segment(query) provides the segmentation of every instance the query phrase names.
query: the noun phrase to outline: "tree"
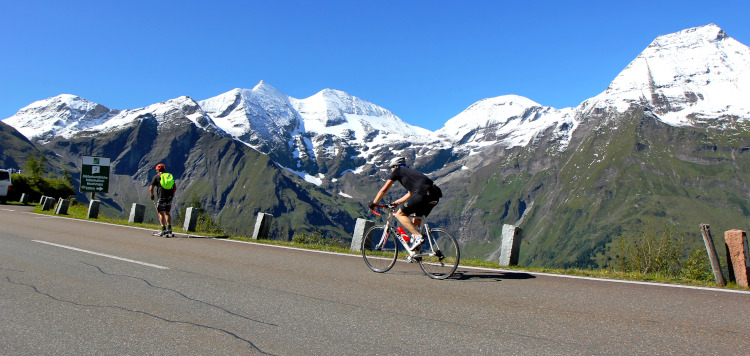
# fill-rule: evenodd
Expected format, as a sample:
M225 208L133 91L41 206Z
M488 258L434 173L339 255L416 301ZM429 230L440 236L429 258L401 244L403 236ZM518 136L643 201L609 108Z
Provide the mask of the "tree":
M40 180L46 171L47 160L44 154L40 155L39 159L32 153L29 157L25 166L25 169L28 175L29 175L35 180Z

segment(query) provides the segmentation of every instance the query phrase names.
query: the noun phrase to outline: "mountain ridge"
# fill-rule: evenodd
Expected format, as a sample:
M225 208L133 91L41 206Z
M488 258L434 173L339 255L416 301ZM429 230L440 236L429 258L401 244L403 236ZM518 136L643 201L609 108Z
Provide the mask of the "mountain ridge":
M404 155L411 166L428 173L444 191L444 197L431 218L440 225L455 227L467 256L491 259L498 249L502 223L522 226L530 243L521 248L525 264L580 266L608 263L604 255L617 234L631 233L648 220L687 225L696 217L707 216L726 225L728 220L750 217L750 184L743 177L750 172L746 147L750 147L750 113L743 98L750 96L750 48L730 38L715 24L658 37L613 80L605 91L572 108L555 109L514 94L484 99L468 107L435 132L413 127L385 109L341 91L325 89L305 99L292 98L262 81L252 89L235 89L200 102L184 96L136 110L113 111L106 123L47 141L49 134L38 136L44 147L67 157L97 153L114 154L122 182L133 180L147 185L151 164L165 160L194 182L183 194L197 193L207 207L225 223L233 221L244 186L260 179L272 201L260 196L251 204L284 215L284 222L294 221L294 228L305 226L303 216L316 216L315 220L334 231L349 230L349 219L360 215L355 205L372 198L386 176L383 163L395 155ZM246 170L240 188L231 164L222 164L222 157L236 163L241 155L250 155L274 178L270 181ZM691 202L703 209L712 209L725 215L669 206ZM219 167L214 179L204 166L208 162ZM208 152L199 153L188 145L199 142ZM14 121L30 123L35 117L20 115ZM122 205L133 194L121 189ZM48 104L51 112L68 108ZM307 213L290 218L296 208ZM288 237L290 228L276 227ZM342 206L344 211L328 210Z

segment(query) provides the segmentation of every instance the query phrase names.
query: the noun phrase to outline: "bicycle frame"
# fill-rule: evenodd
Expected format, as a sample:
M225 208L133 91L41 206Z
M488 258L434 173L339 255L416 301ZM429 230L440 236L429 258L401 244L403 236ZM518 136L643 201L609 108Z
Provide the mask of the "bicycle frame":
M425 217L414 217L421 219L420 227L420 231L423 235L424 241L422 244L421 250L425 250L430 251L429 253L416 253L409 248L409 243L405 241L402 235L396 230L397 222L394 218L395 208L391 208L390 205L382 206L389 210L388 216L386 219L385 229L383 231L383 235L377 243L376 248L383 246L387 243L388 235L393 234L404 249L409 255L406 260L409 262L413 262L417 258L425 256L436 256L440 257L440 253L439 246L436 251L437 245L432 236L428 225L425 220ZM381 215L374 211L373 211L377 215Z
M418 228L424 240L420 246L411 251L406 237L401 235L401 228L397 228L398 221L394 216L397 207L389 203L389 205L376 205L376 207L388 209L388 215L384 220L385 224L374 226L368 229L362 241L362 253L365 263L373 272L382 273L389 271L395 264L400 257L410 263L418 263L423 272L432 279L445 279L453 275L460 261L460 251L457 240L449 233L443 229L439 228L432 229L425 221L425 217L409 217L413 219L421 219ZM400 255L399 250L399 243L408 254ZM387 241L392 233L394 241ZM382 215L373 209L372 212L378 216Z

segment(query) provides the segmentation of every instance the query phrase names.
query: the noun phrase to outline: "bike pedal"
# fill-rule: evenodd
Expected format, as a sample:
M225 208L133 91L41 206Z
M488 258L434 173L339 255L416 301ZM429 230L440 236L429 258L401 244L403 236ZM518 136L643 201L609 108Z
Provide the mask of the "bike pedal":
M410 255L406 257L407 262L410 263L420 262L422 258L422 256L412 255Z

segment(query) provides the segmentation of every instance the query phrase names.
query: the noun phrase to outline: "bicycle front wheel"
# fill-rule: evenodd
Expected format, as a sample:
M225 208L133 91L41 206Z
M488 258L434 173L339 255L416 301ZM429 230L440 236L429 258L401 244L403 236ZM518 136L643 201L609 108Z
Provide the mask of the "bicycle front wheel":
M456 271L460 258L460 253L457 241L451 234L441 228L429 229L428 238L426 235L426 240L422 247L419 265L425 274L434 279L444 279L449 277Z
M386 272L392 268L397 260L398 252L398 242L395 237L387 230L385 224L368 229L363 238L361 250L365 262L370 269L375 272L382 273Z

